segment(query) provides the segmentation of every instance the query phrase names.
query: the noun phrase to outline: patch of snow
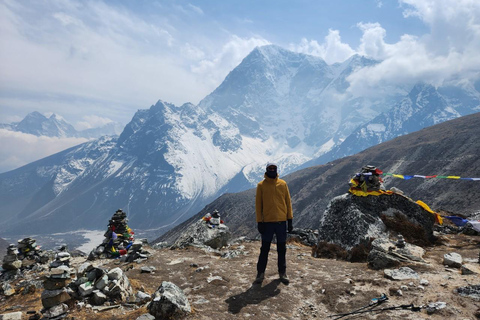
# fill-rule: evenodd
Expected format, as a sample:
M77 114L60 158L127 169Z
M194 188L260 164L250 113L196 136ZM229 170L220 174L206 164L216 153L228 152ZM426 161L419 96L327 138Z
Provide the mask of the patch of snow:
M385 132L386 130L386 128L384 124L378 123L371 123L367 125L367 129L370 131L377 132Z

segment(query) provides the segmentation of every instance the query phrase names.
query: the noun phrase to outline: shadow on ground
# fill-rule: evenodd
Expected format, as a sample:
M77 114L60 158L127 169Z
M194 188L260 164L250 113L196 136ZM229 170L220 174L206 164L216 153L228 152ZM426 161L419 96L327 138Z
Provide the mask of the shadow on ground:
M268 284L262 287L261 284L254 284L244 292L236 295L232 296L225 300L226 303L228 303L228 311L231 313L236 314L240 312L242 308L248 305L253 304L258 304L262 302L262 301L280 294L281 290L277 286L282 282L278 279L272 281Z

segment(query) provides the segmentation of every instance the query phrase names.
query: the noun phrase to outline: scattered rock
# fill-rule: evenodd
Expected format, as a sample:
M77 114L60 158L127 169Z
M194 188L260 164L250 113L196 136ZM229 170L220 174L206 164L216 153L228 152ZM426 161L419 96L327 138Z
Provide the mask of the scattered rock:
M145 314L143 315L139 316L141 317L136 318L136 320L155 320L155 317L153 315L149 314Z
M436 302L434 303L429 303L426 308L426 310L428 314L432 314L439 310L443 309L446 307L446 303L444 302Z
M0 315L0 320L22 320L22 312L11 312L13 313L8 313Z
M398 269L385 269L384 272L385 277L386 277L393 280L400 280L417 279L420 277L419 276L415 271L408 267L402 267Z
M164 281L161 285L153 295L153 299L147 306L149 313L157 319L166 319L180 317L190 313L191 312L191 308L187 298L181 289L174 284L170 282Z
M420 285L424 286L428 286L429 285L429 281L425 279L421 279L420 281Z
M454 268L461 268L463 260L461 255L457 253L453 252L452 253L448 253L444 255L444 260L443 264Z
M480 300L480 285L474 285L470 286L467 286L456 289L456 292L462 296L468 297L472 298L476 300Z
M58 317L67 313L69 308L68 307L66 304L62 303L52 307L46 311L43 315L45 318L50 319Z
M102 305L106 302L107 298L107 296L102 292L98 290L94 291L96 292L93 292L91 299L92 304L97 306Z
M461 267L461 274L464 275L469 275L478 274L480 271L480 267L474 265L468 264L463 264Z
M151 296L148 294L141 291L138 291L136 295L135 296L135 302L139 304L141 304L149 302L151 300Z
M183 232L173 245L172 248L183 248L192 245L204 245L210 247L214 249L219 249L227 245L231 237L231 234L228 227L224 224L221 224L214 228L209 228L207 222L206 224L204 220L200 219Z

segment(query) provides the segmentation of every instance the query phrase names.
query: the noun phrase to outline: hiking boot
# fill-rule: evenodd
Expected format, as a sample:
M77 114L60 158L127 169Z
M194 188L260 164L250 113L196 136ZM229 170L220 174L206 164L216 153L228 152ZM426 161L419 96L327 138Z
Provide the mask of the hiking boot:
M286 273L280 273L279 276L280 280L283 284L288 285L290 281L289 280L288 275L287 277Z
M254 282L256 284L261 284L263 281L265 277L265 274L263 273L258 273L256 278Z

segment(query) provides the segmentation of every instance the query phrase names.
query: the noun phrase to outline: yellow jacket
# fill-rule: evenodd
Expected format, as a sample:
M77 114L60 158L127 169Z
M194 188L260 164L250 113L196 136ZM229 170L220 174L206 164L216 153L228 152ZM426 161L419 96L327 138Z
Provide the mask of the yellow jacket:
M265 174L265 179L258 183L256 191L256 222L270 222L285 221L293 218L292 208L290 195L288 187L284 180L277 178L273 179L269 178Z

